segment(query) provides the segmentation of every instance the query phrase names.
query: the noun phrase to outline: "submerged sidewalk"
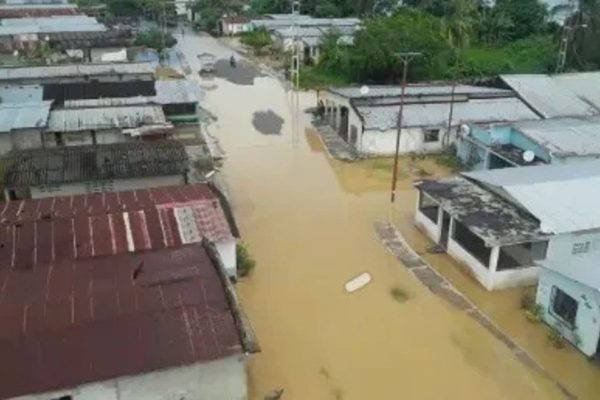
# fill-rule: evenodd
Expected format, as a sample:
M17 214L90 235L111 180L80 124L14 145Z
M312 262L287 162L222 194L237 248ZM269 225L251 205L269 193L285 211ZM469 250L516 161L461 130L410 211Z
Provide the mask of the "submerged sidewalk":
M436 271L408 245L406 241L390 222L375 222L374 226L376 233L387 249L399 261L422 283L432 292L466 313L475 320L495 337L507 346L520 361L527 366L539 372L555 384L568 400L578 398L554 378L519 345L499 328L488 316L481 311L467 298L461 293L446 279Z

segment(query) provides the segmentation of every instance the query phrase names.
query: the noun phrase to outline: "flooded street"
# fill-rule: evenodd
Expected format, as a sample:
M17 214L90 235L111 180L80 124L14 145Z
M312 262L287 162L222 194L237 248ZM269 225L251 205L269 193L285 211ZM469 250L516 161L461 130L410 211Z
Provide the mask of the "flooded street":
M375 235L373 222L391 218L388 203L387 164L364 166L336 162L329 159L317 136L309 127L307 114L295 112L296 101L278 80L263 73L248 76L248 66L243 66L243 77L238 79L231 70L201 84L210 88L203 106L218 118L209 132L219 139L226 153L224 171L243 238L257 262L256 271L237 285L244 306L261 344L262 353L252 356L249 365L250 399L259 400L269 391L282 387L285 400L446 399L559 399L564 397L552 382L518 361L507 347L466 315L432 294L388 253ZM195 71L199 69L196 53L208 52L227 60L233 52L212 38L188 33L180 41L179 47ZM401 175L398 218L406 218L414 204L410 182L415 177L407 173ZM372 282L351 295L344 291L344 283L363 272L371 273ZM315 105L314 94L302 93L299 99L299 110ZM408 298L400 303L391 294L393 289Z

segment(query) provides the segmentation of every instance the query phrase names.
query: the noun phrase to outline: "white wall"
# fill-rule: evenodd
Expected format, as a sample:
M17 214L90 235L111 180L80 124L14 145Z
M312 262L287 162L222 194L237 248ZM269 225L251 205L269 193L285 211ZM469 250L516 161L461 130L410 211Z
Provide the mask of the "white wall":
M467 267L474 277L488 290L492 290L497 289L494 285L492 278L492 272L468 252L464 249L450 236L448 242L447 253L459 262Z
M402 129L400 140L400 154L413 153L428 153L439 152L443 150L442 142L446 129L438 127L431 127L431 129L440 129L439 139L435 142L426 143L424 140L424 129L420 128L406 128ZM360 149L364 154L383 155L390 155L395 153L397 129L384 131L374 130L368 130L364 132ZM452 129L448 143L453 143L456 139L456 130Z
M600 288L600 269L598 261L600 258L600 230L596 230L583 233L577 233L555 236L550 240L548 249L547 258L549 262L547 266L568 277L591 286Z
M425 215L419 210L419 205L421 193L422 192L418 191L416 206L415 211L415 222L416 226L422 230L433 242L438 243L441 237L442 221L442 210L440 206L438 213L438 222L437 224L432 221Z
M203 399L218 400L247 400L247 382L244 356L239 355L207 363L199 363L187 366L173 368L151 373L129 377L125 377L97 383L83 385L70 390L18 397L11 400L48 400L70 394L74 400L197 400Z
M567 278L562 275L548 269L542 267L537 293L537 303L541 305L543 309L543 317L544 321L560 330L563 336L581 350L586 355L591 356L596 353L600 334L600 300L598 292L587 286L576 282ZM551 313L551 305L552 288L555 286L559 288L577 301L578 305L575 323L576 328L572 329L560 319Z
M39 129L28 129L24 130L12 131L10 134L13 149L18 150L40 148L42 147L42 141L41 134Z
M237 277L237 264L236 241L234 238L228 240L215 243L215 246L228 275L233 278Z
M73 183L58 185L53 185L35 186L30 188L32 199L51 197L62 195L69 195L82 194L96 192L105 192L133 190L176 185L181 185L185 183L184 175L168 175L170 176L149 177L108 180L102 181Z

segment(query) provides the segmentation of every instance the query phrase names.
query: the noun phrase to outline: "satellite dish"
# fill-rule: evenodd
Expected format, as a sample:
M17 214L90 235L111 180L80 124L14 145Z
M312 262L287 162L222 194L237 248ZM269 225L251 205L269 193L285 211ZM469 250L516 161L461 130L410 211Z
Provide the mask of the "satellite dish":
M366 95L368 94L370 90L368 86L365 85L360 88L360 92L362 95Z
M532 162L535 158L535 155L533 151L529 150L528 150L523 153L523 160L528 163Z

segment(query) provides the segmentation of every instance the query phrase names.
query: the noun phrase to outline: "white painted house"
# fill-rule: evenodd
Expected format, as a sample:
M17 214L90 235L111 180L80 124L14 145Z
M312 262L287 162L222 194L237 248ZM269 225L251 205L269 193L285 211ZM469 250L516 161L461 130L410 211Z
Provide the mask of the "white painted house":
M501 122L534 119L539 117L510 90L460 85L456 86L452 96L452 86L435 84L423 85L409 85L406 89L400 144L400 153L422 153L442 151L446 146L455 141L458 128L463 124L471 122ZM373 86L369 87L346 87L332 88L318 92L317 104L322 118L347 142L365 155L392 155L395 151L401 90L399 86ZM452 113L451 129L448 131L451 109Z

